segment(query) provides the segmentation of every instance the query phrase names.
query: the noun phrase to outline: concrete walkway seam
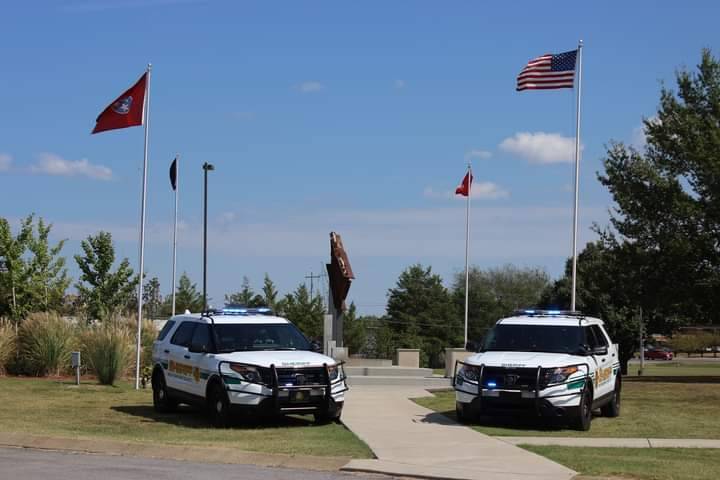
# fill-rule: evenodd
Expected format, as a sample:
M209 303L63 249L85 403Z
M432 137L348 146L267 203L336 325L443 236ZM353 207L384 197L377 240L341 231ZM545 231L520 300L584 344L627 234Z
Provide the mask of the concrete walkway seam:
M720 449L720 440L716 439L679 439L657 438L624 438L602 437L587 438L575 437L539 437L498 436L494 437L513 445L522 445L582 447L587 447L610 448L616 447L623 448L701 448Z

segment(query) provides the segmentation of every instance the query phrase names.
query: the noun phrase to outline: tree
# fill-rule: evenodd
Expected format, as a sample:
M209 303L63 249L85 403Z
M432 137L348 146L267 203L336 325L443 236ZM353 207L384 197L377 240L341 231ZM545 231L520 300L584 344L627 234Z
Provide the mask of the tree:
M66 259L59 256L66 240L62 240L52 247L49 244L49 234L52 228L52 224L45 224L43 219L39 218L37 224L37 236L31 238L28 247L32 255L28 265L31 279L31 311L60 311L63 307L65 291L71 282L65 267Z
M158 316L161 310L162 304L162 297L160 291L160 283L158 277L154 277L143 286L143 305L146 310L148 318L154 318Z
M350 353L360 353L365 350L367 339L367 335L366 326L363 320L363 317L358 318L356 315L356 307L353 301L343 316L343 336L344 346L348 348Z
M225 302L230 303L237 304L247 306L256 306L252 305L255 294L250 285L249 277L244 276L240 292L225 295Z
M105 319L121 312L132 299L139 280L130 267L128 259L124 257L116 270L112 271L115 260L115 253L111 233L101 231L97 235L89 237L80 244L85 255L75 255L75 259L81 272L80 281L75 285L77 289L88 320Z
M494 325L497 320L520 308L531 307L537 305L543 293L551 284L548 274L540 268L523 268L508 264L498 268L491 268L484 270L477 267L471 267L469 271L468 332L468 340L475 341L480 339L488 329ZM454 278L452 295L455 307L460 317L464 319L465 288L465 275L463 271L457 273Z
M0 280L3 296L0 314L8 314L15 322L19 322L29 310L29 293L26 287L30 274L29 268L24 255L33 237L33 214L21 221L20 231L14 237L9 222L4 218L0 218Z
M318 339L322 337L323 331L323 317L325 309L321 297L310 298L307 288L304 284L300 284L296 290L291 294L287 294L283 303L283 314L291 321L310 339Z
M720 323L720 236L720 64L709 50L704 50L696 72L680 71L677 75L677 93L663 87L656 117L644 121L647 145L642 152L617 142L611 145L604 160L605 173L597 178L610 190L616 204L611 219L612 230L606 232L606 247L613 248L618 245L637 254L633 258L636 267L642 271L636 302L652 313L653 319L674 318L690 323Z
M421 360L424 365L437 366L441 364L440 358L444 348L461 344L463 337L463 326L452 303L451 297L447 289L443 286L441 276L432 273L431 268L417 264L409 267L400 275L395 288L390 289L388 294L387 321L397 341L396 347L421 348Z
M181 313L188 309L191 312L200 312L204 309L202 293L198 292L196 283L192 283L186 272L183 272L179 280L176 292L176 311Z
M277 300L278 292L273 282L267 273L265 273L263 284L263 296L264 304L269 307L275 311L277 307Z

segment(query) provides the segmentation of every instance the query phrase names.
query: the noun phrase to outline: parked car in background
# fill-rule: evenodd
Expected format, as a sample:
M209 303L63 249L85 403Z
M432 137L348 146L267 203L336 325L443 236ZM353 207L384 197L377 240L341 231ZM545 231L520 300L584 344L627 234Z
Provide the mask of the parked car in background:
M644 352L644 358L647 360L672 360L675 354L669 348L663 347L657 347L649 349Z

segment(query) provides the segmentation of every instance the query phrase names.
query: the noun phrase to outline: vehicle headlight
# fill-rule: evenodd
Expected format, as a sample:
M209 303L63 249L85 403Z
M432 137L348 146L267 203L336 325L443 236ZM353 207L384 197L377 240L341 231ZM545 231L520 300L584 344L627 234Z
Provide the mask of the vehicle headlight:
M479 372L480 372L479 368L474 366L468 365L462 365L458 372L458 376L471 381L478 381L479 377Z
M552 384L562 383L566 381L571 375L579 371L579 368L576 366L568 366L566 367L562 367L547 369L543 369L542 376L545 385Z
M262 377L260 371L255 367L251 367L246 365L240 364L231 363L229 366L231 370L238 374L245 380L249 382L258 383L262 383Z
M328 366L327 371L328 369L329 378L331 382L332 382L338 379L340 375L340 368L337 364L332 366Z

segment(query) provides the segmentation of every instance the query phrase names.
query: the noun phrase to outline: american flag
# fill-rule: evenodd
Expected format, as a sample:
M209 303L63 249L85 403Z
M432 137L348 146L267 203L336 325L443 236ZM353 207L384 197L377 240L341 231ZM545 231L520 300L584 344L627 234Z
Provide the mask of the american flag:
M517 77L517 85L516 90L520 91L528 89L548 89L573 88L576 63L577 50L557 54L548 54L532 59L523 69Z

